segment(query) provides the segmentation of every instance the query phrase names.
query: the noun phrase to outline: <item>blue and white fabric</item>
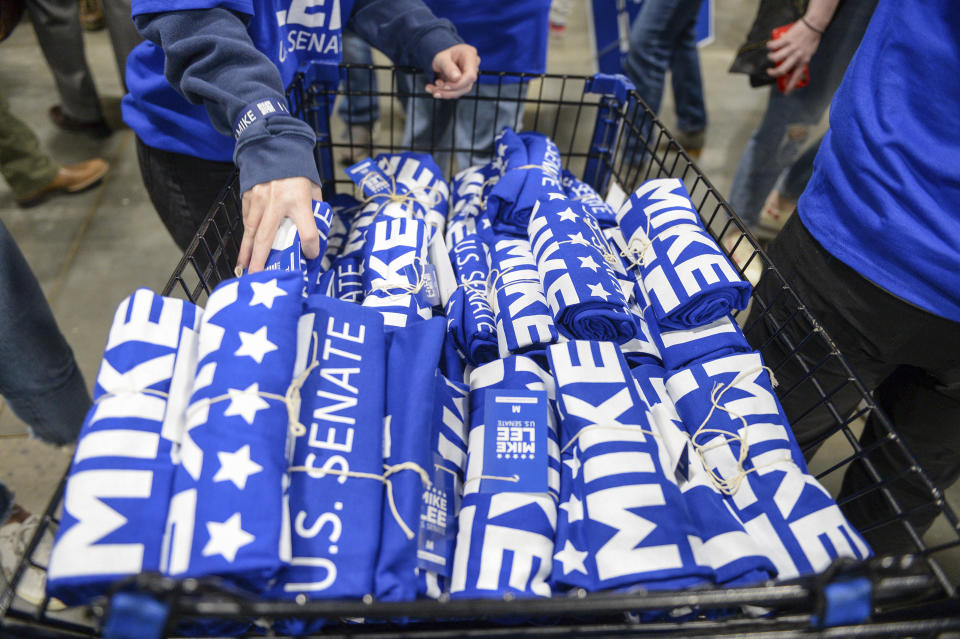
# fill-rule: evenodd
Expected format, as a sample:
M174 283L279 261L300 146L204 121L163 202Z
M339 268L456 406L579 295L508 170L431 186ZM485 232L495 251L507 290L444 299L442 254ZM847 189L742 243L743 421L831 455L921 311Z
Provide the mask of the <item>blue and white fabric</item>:
M290 599L301 594L309 598L358 598L372 594L384 491L381 478L383 459L382 448L385 393L385 341L382 316L376 311L321 295L309 297L299 327L296 369L306 371L300 390L299 426L294 428L289 473L288 507L290 519L291 558L270 595Z
M491 190L487 199L486 215L490 222L494 233L526 238L529 219L535 204L552 193L563 195L563 190L560 183L561 161L559 151L553 141L543 134L536 132L516 133L506 126L495 142L496 156L494 163L505 172Z
M498 344L496 320L488 298L489 252L469 222L453 221L448 229L449 247L449 257L455 273L458 287L450 298L445 309L449 331L460 353L471 366L478 366L498 358Z
M449 590L457 526L456 520L462 495L467 453L467 433L469 421L469 385L444 378L439 372L436 376L436 396L432 420L431 446L434 456L432 469L428 469L433 477L433 485L424 488L421 510L417 552L418 594L436 599Z
M177 470L167 523L163 571L178 578L220 575L254 591L264 591L290 556L288 514L283 502L289 422L286 394L296 374L298 325L303 305L301 276L291 272L265 271L222 282L209 297L199 330L197 363L180 451L180 465Z
M376 309L383 314L386 327L403 327L415 321L432 318L432 307L421 294L427 266L427 228L424 222L415 219L387 218L376 222L367 229L366 242L363 246L362 278L363 282L363 305Z
M558 329L564 336L573 339L588 339L624 343L636 337L636 326L627 305L627 300L607 256L612 254L595 221L580 203L562 196L553 196L535 205L529 221L528 232L544 292Z
M657 326L652 306L649 306L644 316L654 342L660 355L665 369L672 371L706 360L717 359L733 354L753 352L737 322L728 314L708 324L687 329L661 331Z
M327 268L325 258L329 233L334 215L330 205L325 202L313 201L314 220L319 234L319 254L317 258L308 259L303 254L298 230L294 222L289 217L282 220L266 259L264 270L297 272L302 274L304 284L302 293L304 297L316 290L321 275Z
M542 353L547 345L557 342L560 337L551 312L545 297L534 257L529 243L526 239L499 238L492 244L491 259L492 272L489 297L496 320L499 352L501 357L522 353Z
M520 355L492 362L474 370L470 382L470 424L466 479L458 522L459 526L450 591L453 598L499 598L508 593L520 597L547 597L551 595L550 580L556 526L560 460L553 403L554 387L552 378L531 359ZM507 478L487 475L484 457L484 440L498 432L485 419L486 395L499 390L545 391L547 399L547 465L530 469L523 480L531 480L547 488L541 492L510 492L503 490Z
M196 337L201 310L188 302L159 296L146 289L138 289L117 307L93 393L94 403L86 416L73 457L63 504L63 512L47 573L47 593L72 606L87 603L94 597L106 593L112 581L143 572L160 570L167 507L172 489L176 457L196 354Z
M455 175L451 183L451 193L450 208L448 214L448 222L479 217L483 214L484 204L489 192L500 176L500 170L492 163L465 168Z
M416 598L418 590L417 565L418 532L424 488L431 486L435 450L431 445L432 419L437 387L435 378L445 333L445 321L440 317L391 331L387 334L386 413L383 429L384 476L390 481L382 522L374 586L374 598L383 601L408 601Z
M610 342L570 341L552 346L547 351L556 388L562 454L561 498L552 581L565 587L581 587L590 591L642 587L649 589L683 589L711 579L712 570L696 562L691 537L697 533L676 482L668 474L652 420L637 391L636 383L616 345Z
M781 580L822 571L837 557L867 558L871 552L862 537L847 521L827 491L807 471L804 460L773 389L771 378L758 353L732 355L684 368L668 377L666 386L693 444L718 488L727 495L728 502L743 522L747 531L773 563Z
M580 180L569 170L563 169L561 176L561 183L565 193L570 199L579 201L587 211L591 213L603 229L617 226L616 212L599 195L591 186Z
M329 270L322 274L318 283L317 292L330 297L359 304L363 299L362 259L356 255L344 255L336 258Z
M747 308L752 288L741 278L727 256L705 229L682 181L674 178L647 181L629 197L618 213L618 220L632 257L640 266L643 286L653 306L659 326L663 329L691 328L709 323L734 311Z
M377 156L377 164L386 174L392 176L398 191L404 191L407 196L413 198L419 206L417 210L418 215L431 229L431 238L434 231L443 234L448 213L450 190L442 171L431 155L422 153L404 152L391 154L381 154Z
M645 365L632 370L641 397L652 416L651 425L657 436L662 465L668 478L677 482L697 533L689 538L697 563L711 568L715 584L726 586L746 585L763 581L776 576L776 569L754 539L750 537L738 515L711 480L699 457L694 453L690 437L684 427L666 390L666 372L661 366Z

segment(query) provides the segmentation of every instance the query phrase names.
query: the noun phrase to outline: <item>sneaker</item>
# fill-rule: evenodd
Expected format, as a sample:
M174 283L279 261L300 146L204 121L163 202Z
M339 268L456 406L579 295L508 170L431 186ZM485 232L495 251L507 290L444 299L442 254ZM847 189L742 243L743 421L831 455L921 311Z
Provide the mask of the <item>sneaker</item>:
M686 131L678 130L674 136L677 141L692 159L697 159L701 156L702 150L705 144L705 130L695 131Z
M339 148L337 152L339 162L345 166L349 166L358 162L364 159L370 155L373 135L373 130L371 126L361 125L349 125L343 132L340 137L341 143L349 145L349 146Z
M40 523L40 518L31 514L21 521L8 523L0 527L0 575L7 585L12 581L18 565ZM46 570L28 564L16 587L16 595L27 603L37 606L41 605L46 596L45 590ZM54 538L52 530L48 527L33 554L33 560L44 567L48 564ZM66 605L52 597L48 603L48 610L55 611L64 609Z
M104 28L105 24L105 18L103 10L99 0L80 0L79 7L80 22L83 29L87 31L97 31Z

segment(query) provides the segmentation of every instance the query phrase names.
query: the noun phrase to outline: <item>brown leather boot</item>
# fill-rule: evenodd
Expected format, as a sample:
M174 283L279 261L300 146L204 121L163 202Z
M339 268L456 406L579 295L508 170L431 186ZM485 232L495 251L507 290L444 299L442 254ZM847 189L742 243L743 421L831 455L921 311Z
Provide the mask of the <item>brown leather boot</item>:
M36 191L25 196L16 198L17 203L22 206L30 205L38 202L45 196L51 193L58 192L75 193L90 187L100 181L109 170L109 164L101 158L94 158L77 164L61 166L56 176L47 184Z

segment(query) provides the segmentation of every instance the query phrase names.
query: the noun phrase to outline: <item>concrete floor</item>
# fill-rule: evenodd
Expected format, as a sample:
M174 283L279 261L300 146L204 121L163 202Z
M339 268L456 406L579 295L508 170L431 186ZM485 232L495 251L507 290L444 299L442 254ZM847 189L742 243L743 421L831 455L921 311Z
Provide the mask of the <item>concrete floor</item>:
M122 127L119 117L121 86L106 31L86 34L87 57L110 121L118 127L111 138L100 142L56 129L47 117L47 109L58 101L52 78L44 62L30 24L24 23L0 48L0 85L10 100L13 112L33 128L50 154L61 163L77 162L98 154L108 160L114 168L98 187L77 195L56 197L28 210L17 207L6 185L0 182L0 217L11 231L36 272L61 327L73 347L88 384L92 387L115 306L137 286L161 289L181 256L150 204L140 178L132 132ZM700 50L710 123L707 144L698 163L721 193L726 194L747 138L761 116L766 103L766 91L749 89L746 77L727 74L727 69L756 9L756 0L724 0L716 17L716 41ZM19 502L30 510L42 511L69 462L71 450L57 450L27 437L25 425L0 403L0 479L16 492ZM575 0L566 35L551 39L548 72L585 75L595 72L594 59L583 53L592 49L587 27L586 0ZM668 89L660 115L669 128L675 121ZM829 453L817 465L825 467Z

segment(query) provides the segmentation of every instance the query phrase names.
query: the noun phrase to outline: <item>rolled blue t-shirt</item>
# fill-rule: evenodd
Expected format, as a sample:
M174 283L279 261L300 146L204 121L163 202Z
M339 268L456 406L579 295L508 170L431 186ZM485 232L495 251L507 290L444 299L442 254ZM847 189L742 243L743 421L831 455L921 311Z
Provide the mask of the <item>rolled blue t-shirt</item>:
M960 216L956 209L960 196L960 170L956 167L960 151L960 129L956 125L960 86L960 4L954 0L925 0L921 2L881 0L829 110L831 126L816 157L814 174L797 207L805 226L828 252L886 291L933 314L960 322Z

